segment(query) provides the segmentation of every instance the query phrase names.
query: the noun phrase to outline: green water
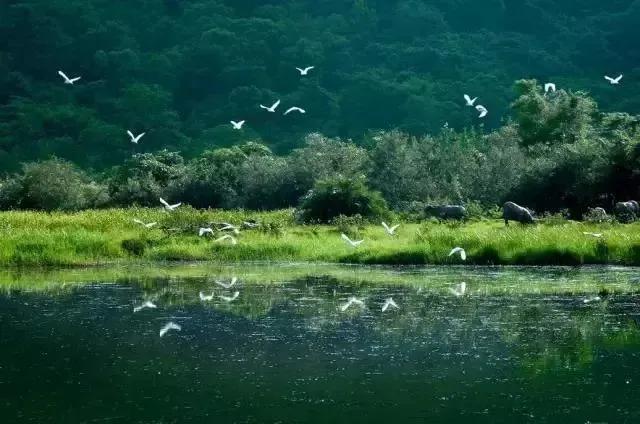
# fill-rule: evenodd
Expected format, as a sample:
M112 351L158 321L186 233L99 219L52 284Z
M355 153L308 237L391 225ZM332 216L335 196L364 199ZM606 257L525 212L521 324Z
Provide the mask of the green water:
M581 271L550 269L351 269L339 277L326 275L316 268L313 276L270 269L262 283L255 268L243 279L242 267L187 277L119 278L106 281L75 281L74 285L50 283L42 290L28 290L25 283L0 294L0 418L2 423L179 423L337 423L429 422L456 423L531 423L640 422L640 288L637 270L595 268ZM457 298L447 290L464 279L469 283L466 296ZM214 284L215 278L229 280L235 273L240 279L229 291ZM350 295L364 299L365 306L339 310ZM159 329L171 320L183 328L159 338ZM381 306L391 296L401 308L382 313ZM151 299L158 307L133 313L133 307ZM198 291L215 294L213 302L203 302L198 298ZM232 294L236 289L241 295L229 304L217 296ZM600 292L601 301L583 303ZM347 277L356 273L376 282ZM607 285L618 289L607 294ZM528 290L517 291L518 283Z

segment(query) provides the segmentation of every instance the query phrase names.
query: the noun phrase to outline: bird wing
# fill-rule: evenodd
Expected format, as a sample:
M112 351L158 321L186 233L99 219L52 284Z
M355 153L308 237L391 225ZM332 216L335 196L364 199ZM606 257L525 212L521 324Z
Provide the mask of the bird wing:
M81 79L81 77L77 77L69 80L71 81L69 82L73 82L72 83Z
M609 81L612 82L616 81L612 78L608 76L605 76L604 78Z
M399 228L400 224L398 224L396 225L392 227L391 227L390 231L393 232L394 232L398 229L396 228Z
M268 107L261 104L260 103L259 107L266 110L270 110L269 109Z
M62 77L67 81L69 80L69 79L66 74L62 71L58 71L58 74Z
M347 235L343 233L342 235L341 233L341 238L350 244L353 244L353 242Z
M308 72L316 67L313 66L310 66L306 68L305 67L305 72Z
M448 256L451 256L455 254L460 251L461 251L461 248L457 247L453 249L452 249L449 254Z
M285 111L284 115L288 115L290 113L294 110L295 110L294 108L290 108L286 111Z
M617 82L619 82L623 77L622 73L621 75L620 75L614 80Z
M152 222L144 225L146 226L144 227L150 228L158 224L156 223L158 222Z
M131 131L129 130L127 130L127 134L129 135L132 140L136 139L135 138L135 137Z
M467 103L470 104L472 103L472 101L469 95L465 94L464 93L464 98Z
M305 74L303 73L307 72L303 69L296 67L296 68L301 74Z
M133 222L139 224L144 225L143 221L142 221L138 219L133 219Z
M167 201L162 198L159 198L159 200L164 206L169 207L170 207L170 206Z
M381 223L381 224L388 232L391 231L388 225L384 222Z
M275 109L276 108L280 105L281 101L282 100L277 100L271 107L271 109Z

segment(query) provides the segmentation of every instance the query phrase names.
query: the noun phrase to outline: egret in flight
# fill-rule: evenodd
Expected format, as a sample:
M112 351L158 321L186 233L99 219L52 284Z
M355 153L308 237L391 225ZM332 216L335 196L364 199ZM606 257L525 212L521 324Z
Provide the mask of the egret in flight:
M281 102L282 101L278 100L270 107L268 107L261 104L260 107L261 108L266 110L269 112L274 113Z
M181 331L181 326L173 322L170 322L161 328L159 333L160 337L162 337L168 332L172 330Z
M308 75L309 71L310 71L315 68L314 66L310 66L305 68L300 68L296 67L296 68L300 73L301 76L305 76Z
M142 305L135 307L134 308L134 313L136 313L146 308L153 309L157 308L157 307L154 303L150 301L147 301L142 304Z
M230 303L237 299L239 297L240 293L239 291L235 291L232 296L229 297L229 296L220 295L219 298L223 300Z
M299 107L290 107L284 114L284 115L288 115L290 113L295 111L301 113L301 114L305 114L306 112L305 110Z
M478 118L483 118L488 114L488 110L482 105L478 105L475 107L478 112L480 112Z
M241 130L244 124L245 124L245 120L243 120L238 122L234 121L230 121L230 122L235 130Z
M614 85L618 85L623 77L623 76L621 73L617 78L613 78L608 76L603 77L610 82L610 84Z
M464 249L460 247L454 247L450 252L448 256L452 256L455 254L459 254L461 259L464 261L465 259L466 261L466 253Z
M389 308L399 309L399 307L396 303L392 298L389 298L385 300L385 302L382 307L382 312L384 312Z
M81 77L71 78L67 77L67 76L64 72L60 71L58 71L58 74L64 79L64 83L70 85L72 85L77 81L81 79Z
M349 238L346 234L342 233L341 236L343 240L354 248L356 248L361 244L362 244L364 240L354 241Z
M153 227L158 224L157 223L157 222L144 223L144 222L138 219L133 219L133 222L145 227L146 228L148 229Z
M353 305L357 305L361 307L364 307L364 301L355 297L350 297L347 302L340 307L340 310L343 312Z
M235 285L237 281L237 277L233 277L230 283L224 283L220 281L215 281L216 284L226 289L229 289Z
M392 227L390 227L384 222L382 222L382 225L387 233L391 236L395 235L395 232L400 225L401 224L398 224Z
M145 132L141 133L140 134L136 136L129 130L127 132L133 144L138 144L140 139L146 134Z
M476 97L472 99L468 94L464 94L464 98L466 102L466 106L470 106L468 107L474 106L475 102L477 101L478 97Z
M168 211L173 211L183 204L181 202L176 204L170 205L167 201L162 198L159 199L159 200L162 205L163 203L164 208Z

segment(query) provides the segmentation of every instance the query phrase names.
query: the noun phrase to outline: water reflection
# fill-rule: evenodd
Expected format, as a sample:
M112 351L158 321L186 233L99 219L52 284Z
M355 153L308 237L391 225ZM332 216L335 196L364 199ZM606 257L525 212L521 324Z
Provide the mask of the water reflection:
M494 270L474 275L459 270L448 274L443 270L428 284L419 285L345 280L333 277L272 278L264 283L241 276L237 284L228 289L215 284L215 279L233 276L220 274L186 278L120 279L117 284L80 284L56 292L11 291L0 297L0 403L4 422L345 422L635 422L640 418L638 399L640 337L638 296L634 291L603 293L601 302L583 303L585 282L573 275L574 286L566 285L558 292L528 290L521 294L493 286L521 284L520 276L533 284L531 275L503 274ZM469 280L466 296L456 297L447 290L465 276ZM159 329L171 320L183 328L159 338ZM340 308L352 295L364 301L364 307ZM631 274L603 277L628 287ZM400 307L382 312L382 304L391 296ZM145 301L153 301L157 309L132 310ZM239 290L239 297L230 303L219 298ZM215 294L211 301L201 301L199 291ZM588 286L600 291L602 282Z

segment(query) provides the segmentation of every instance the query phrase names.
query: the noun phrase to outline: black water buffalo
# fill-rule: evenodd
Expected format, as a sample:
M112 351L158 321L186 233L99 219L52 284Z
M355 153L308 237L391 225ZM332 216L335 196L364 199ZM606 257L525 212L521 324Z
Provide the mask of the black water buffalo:
M615 214L618 219L628 221L635 220L640 214L640 206L636 200L632 200L625 202L620 202L616 203L614 210Z
M445 220L462 220L466 217L467 213L466 209L462 206L458 205L444 205L440 206L426 206L425 209L427 216L434 217Z
M528 209L518 205L512 202L506 202L503 206L503 218L505 222L505 225L508 225L510 220L519 222L524 224L533 223L534 221L532 212Z

